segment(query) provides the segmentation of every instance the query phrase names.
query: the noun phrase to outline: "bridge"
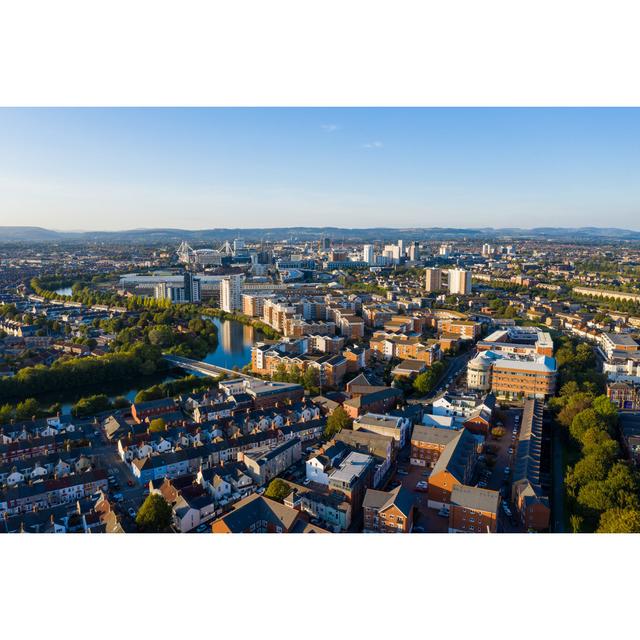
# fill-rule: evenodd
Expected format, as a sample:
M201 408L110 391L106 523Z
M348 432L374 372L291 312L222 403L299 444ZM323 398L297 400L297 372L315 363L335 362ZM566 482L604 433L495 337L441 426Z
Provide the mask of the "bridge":
M163 354L163 359L174 366L185 370L198 373L212 377L215 377L221 374L228 374L233 376L251 379L255 379L254 377L242 372L185 357L171 354Z

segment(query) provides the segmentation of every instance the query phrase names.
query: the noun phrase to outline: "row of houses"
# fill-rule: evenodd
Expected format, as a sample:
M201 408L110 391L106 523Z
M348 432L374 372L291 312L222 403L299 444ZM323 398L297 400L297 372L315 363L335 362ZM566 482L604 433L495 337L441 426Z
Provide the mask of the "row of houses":
M91 495L100 490L106 491L108 486L106 470L98 469L73 474L60 478L34 482L11 487L0 492L0 516L8 515L9 516L36 509L48 508L57 505L65 504Z

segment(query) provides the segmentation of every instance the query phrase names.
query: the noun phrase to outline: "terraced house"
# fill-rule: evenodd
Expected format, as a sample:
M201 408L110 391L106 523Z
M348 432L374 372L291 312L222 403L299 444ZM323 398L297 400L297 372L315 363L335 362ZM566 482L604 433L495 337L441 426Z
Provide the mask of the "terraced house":
M513 471L512 492L512 500L524 528L540 531L548 529L550 517L550 504L548 495L543 486L541 473L542 455L543 416L544 406L540 400L528 400L525 404L522 417L522 423L516 450L516 460Z

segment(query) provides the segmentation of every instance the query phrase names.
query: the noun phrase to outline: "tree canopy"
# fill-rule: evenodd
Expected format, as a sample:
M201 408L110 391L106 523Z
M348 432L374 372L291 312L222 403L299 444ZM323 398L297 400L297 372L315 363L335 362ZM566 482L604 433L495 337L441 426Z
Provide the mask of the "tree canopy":
M353 421L342 406L337 406L328 417L323 436L328 440L332 438L343 429L351 428Z
M140 531L148 533L155 533L167 531L172 522L172 509L165 499L160 494L150 494L145 500L138 512L136 518L136 523Z
M166 430L166 423L164 419L160 418L154 418L149 424L148 428L150 432L160 432Z
M291 491L290 485L280 478L276 478L271 481L266 490L264 496L280 501L284 500Z

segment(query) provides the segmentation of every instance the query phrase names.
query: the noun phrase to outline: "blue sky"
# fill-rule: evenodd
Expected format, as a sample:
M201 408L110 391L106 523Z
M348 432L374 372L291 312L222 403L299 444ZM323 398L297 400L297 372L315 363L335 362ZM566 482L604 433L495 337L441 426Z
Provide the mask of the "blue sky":
M301 109L0 109L0 224L42 226L55 229L121 229L147 227L191 228L297 226L496 226L618 226L640 230L640 109L377 109L373 108Z

